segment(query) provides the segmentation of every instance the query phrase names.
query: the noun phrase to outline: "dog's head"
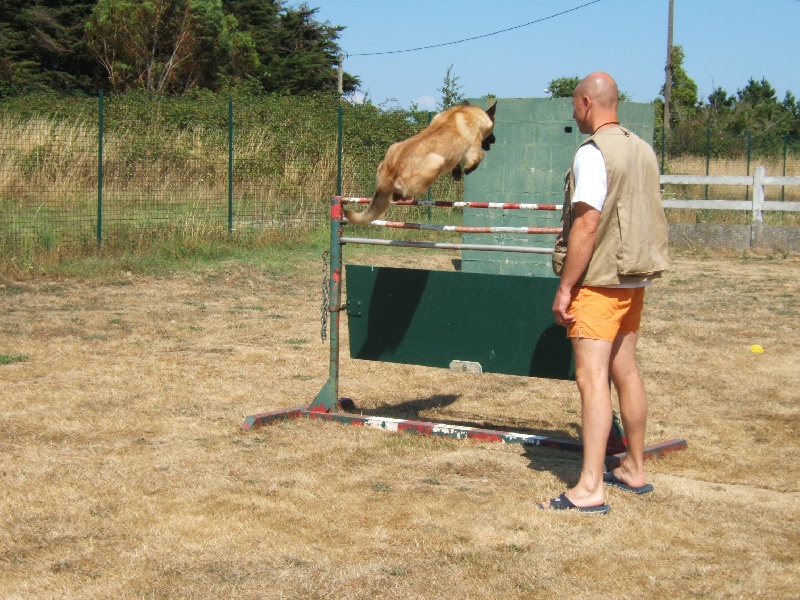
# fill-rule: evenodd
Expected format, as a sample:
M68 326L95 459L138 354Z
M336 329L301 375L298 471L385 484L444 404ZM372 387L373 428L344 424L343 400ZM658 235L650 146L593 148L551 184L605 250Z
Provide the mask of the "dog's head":
M490 108L486 110L486 113L489 117L492 123L492 127L489 132L489 135L484 138L481 145L482 149L489 152L491 144L495 143L496 139L493 133L494 120L497 103L495 102Z
M497 102L495 102L490 108L485 111L490 118L492 122L493 123L494 123L495 113Z

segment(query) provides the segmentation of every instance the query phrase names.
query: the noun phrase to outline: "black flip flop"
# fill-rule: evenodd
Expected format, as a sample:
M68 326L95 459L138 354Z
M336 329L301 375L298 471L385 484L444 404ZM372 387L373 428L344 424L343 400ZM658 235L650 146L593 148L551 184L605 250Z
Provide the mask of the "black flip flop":
M613 470L603 474L603 483L635 494L643 494L651 492L654 490L653 485L648 483L640 487L633 487L626 484L617 478L614 474Z
M562 493L558 498L554 498L549 501L550 502L549 507L545 507L540 504L538 505L541 510L575 510L579 512L602 514L607 514L611 509L610 505L606 504L589 507L579 507L575 505L566 497L565 493Z

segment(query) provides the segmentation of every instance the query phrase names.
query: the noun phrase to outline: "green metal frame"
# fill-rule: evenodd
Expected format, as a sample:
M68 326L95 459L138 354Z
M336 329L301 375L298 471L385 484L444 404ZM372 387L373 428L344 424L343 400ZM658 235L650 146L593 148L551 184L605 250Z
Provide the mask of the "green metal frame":
M331 209L330 258L328 285L328 304L327 309L329 317L329 375L328 380L309 407L309 410L316 412L329 412L337 410L339 379L339 330L340 316L342 309L341 299L342 293L342 245L340 241L342 234L342 207L341 200L337 196L332 200Z

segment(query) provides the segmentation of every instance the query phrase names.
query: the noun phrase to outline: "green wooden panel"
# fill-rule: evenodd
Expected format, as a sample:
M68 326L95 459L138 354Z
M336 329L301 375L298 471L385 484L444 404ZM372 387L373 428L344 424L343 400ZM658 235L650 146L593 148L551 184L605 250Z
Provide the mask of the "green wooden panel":
M465 178L464 200L496 202L558 204L563 203L563 181L576 149L585 136L580 133L572 117L573 108L570 98L499 98L497 104L494 133L497 140L477 170ZM552 277L549 256L530 254L507 254L466 250L462 252L463 271L486 273L505 273ZM512 211L495 211L480 209L464 209L464 225L520 226L549 227L560 225L560 214L531 211L516 211L520 216L511 217ZM652 104L622 102L619 107L619 120L645 140L652 141L654 133L654 109ZM552 247L554 236L527 236L510 241L512 236L500 236L507 241L490 243ZM488 243L485 235L464 234L463 243ZM491 102L486 98L469 100L474 104L487 108Z
M562 379L574 378L571 346L563 328L555 323L551 311L558 279L473 273L346 265L345 274L350 354L352 358L447 368L453 360L479 362L484 372Z

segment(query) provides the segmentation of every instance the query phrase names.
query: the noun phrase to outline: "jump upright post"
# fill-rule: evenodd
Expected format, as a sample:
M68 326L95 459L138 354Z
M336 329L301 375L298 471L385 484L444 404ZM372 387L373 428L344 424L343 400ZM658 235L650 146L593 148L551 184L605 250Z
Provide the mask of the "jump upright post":
M571 347L561 327L555 323L549 308L559 279L553 278L379 267L344 264L342 247L347 244L364 244L431 249L446 249L549 254L550 248L480 244L464 244L349 237L344 235L342 202L365 202L369 199L333 197L331 204L331 224L326 312L329 323L329 376L315 399L306 405L248 416L242 425L243 430L300 417L432 435L523 444L576 451L582 450L581 441L441 423L352 414L355 404L349 399L339 397L340 313L347 312L351 358L439 367L471 373L491 372L544 378L571 379L574 375ZM555 228L428 225L378 220L372 224L380 227L470 233L557 233ZM560 210L561 206L532 204L400 201L395 205L421 205L516 210ZM608 468L618 464L626 449L625 433L615 416L606 451ZM671 440L645 448L645 457L652 457L687 447L685 440ZM342 277L347 278L347 302L342 304Z

